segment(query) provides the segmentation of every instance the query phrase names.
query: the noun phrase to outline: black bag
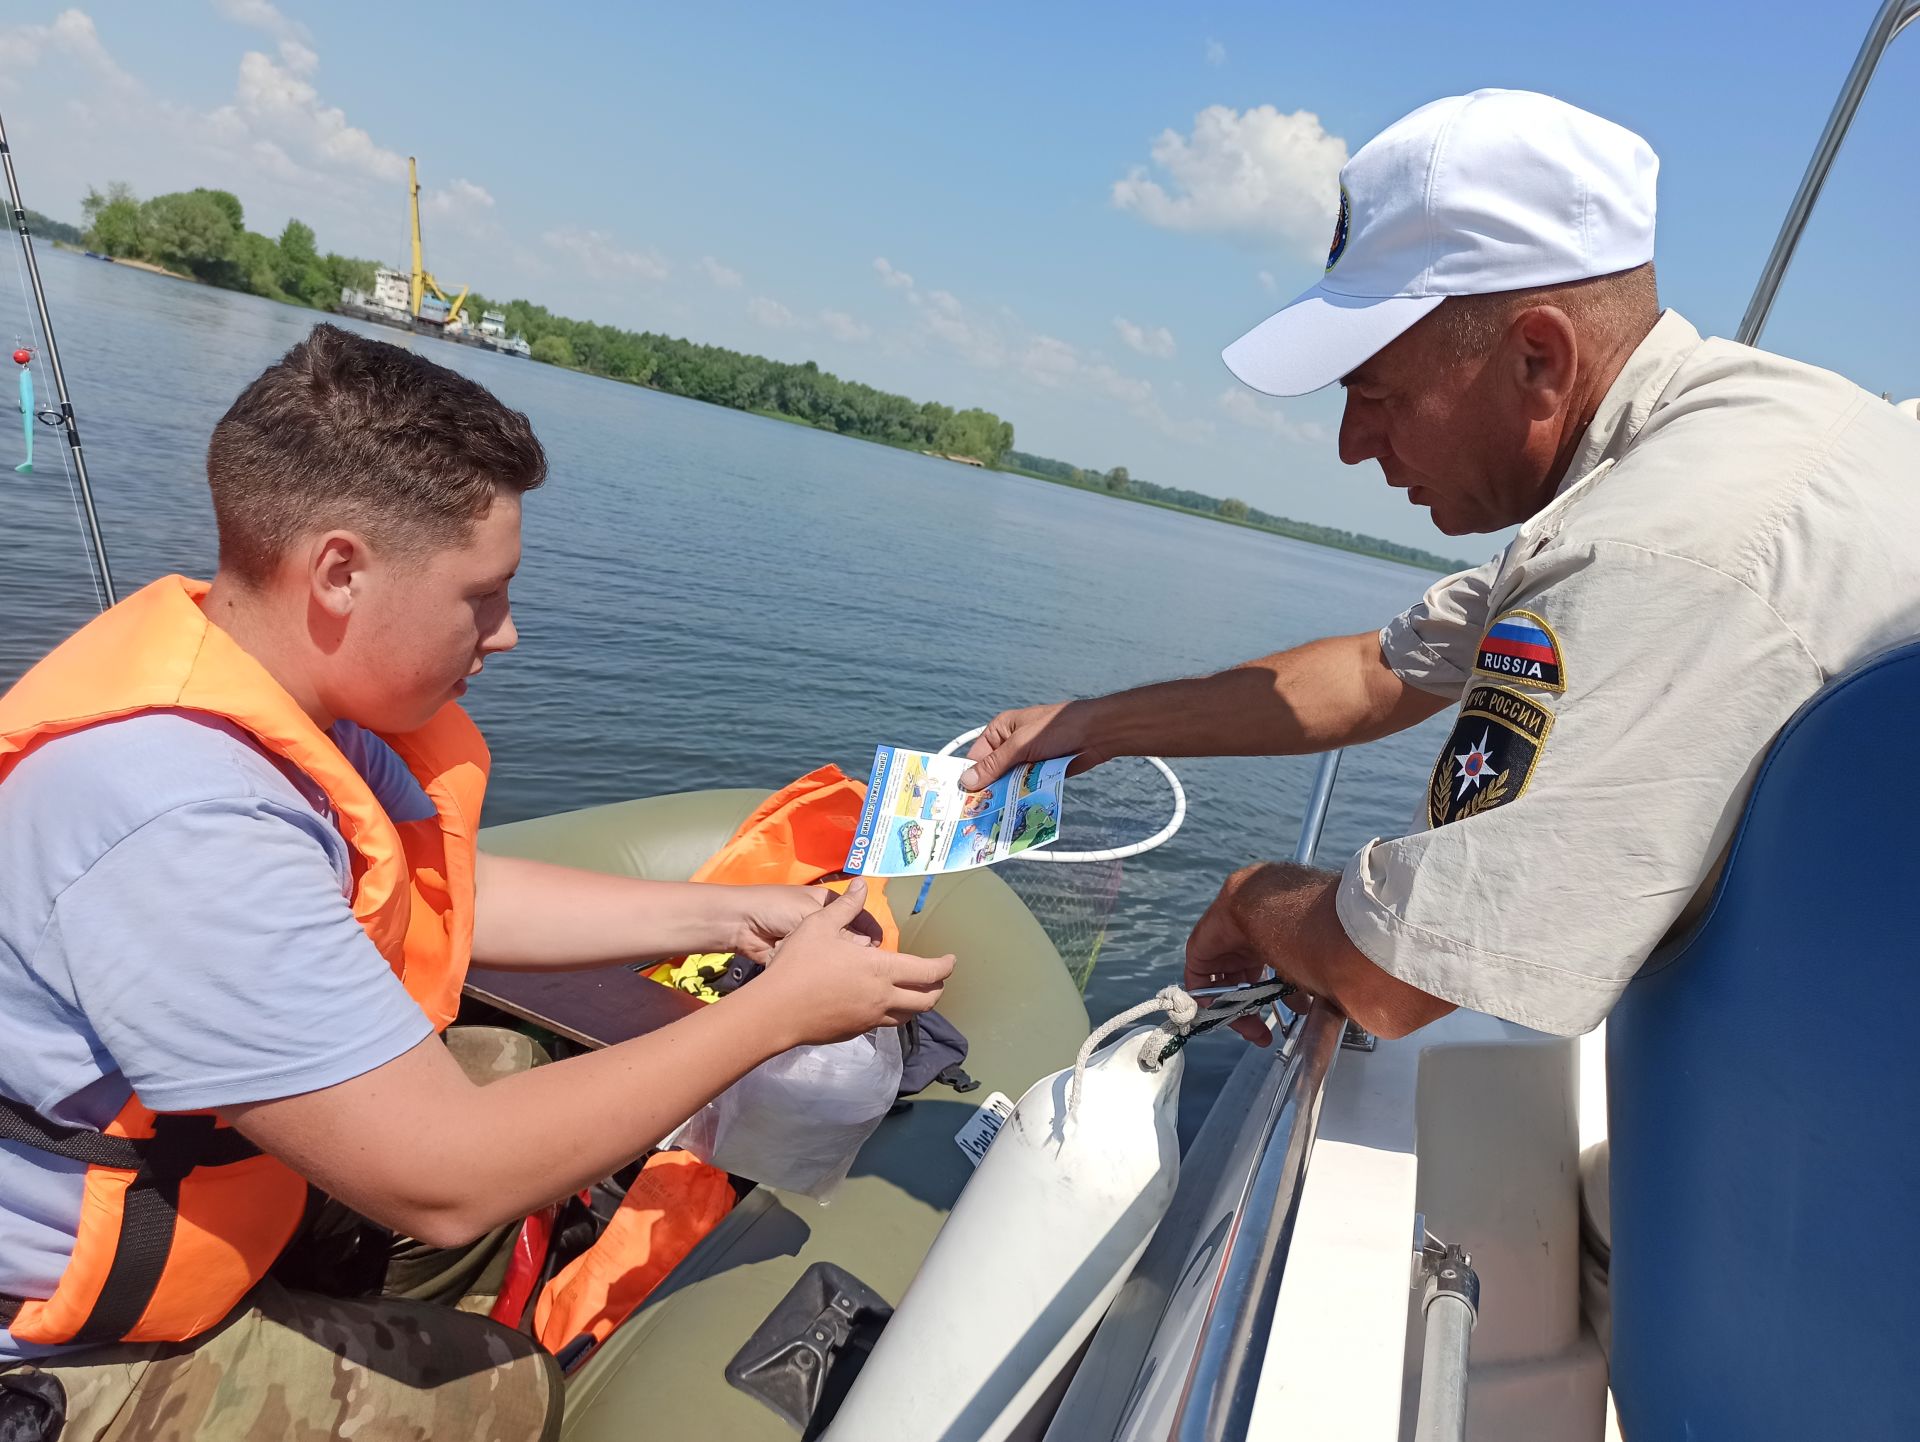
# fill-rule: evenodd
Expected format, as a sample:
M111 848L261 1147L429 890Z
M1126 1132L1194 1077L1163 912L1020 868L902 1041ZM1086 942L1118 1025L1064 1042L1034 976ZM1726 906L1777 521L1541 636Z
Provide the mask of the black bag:
M58 1378L29 1366L0 1373L0 1442L55 1442L64 1428L67 1410L64 1387Z
M903 1065L899 1094L904 1097L915 1095L938 1081L963 1094L978 1088L979 1082L967 1074L961 1066L968 1054L969 1042L953 1023L934 1010L918 1016L899 1028Z

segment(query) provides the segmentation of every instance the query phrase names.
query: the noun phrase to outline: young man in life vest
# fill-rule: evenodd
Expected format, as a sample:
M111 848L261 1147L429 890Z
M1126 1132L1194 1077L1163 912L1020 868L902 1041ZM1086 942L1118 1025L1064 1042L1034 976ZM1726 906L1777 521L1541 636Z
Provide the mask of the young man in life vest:
M793 1045L842 1039L934 1006L952 963L879 951L861 926L864 890L646 883L476 852L489 752L456 701L486 662L516 644L507 590L519 562L522 496L545 479L546 459L526 420L476 384L393 346L322 325L247 388L215 430L207 460L221 554L212 584L162 578L79 631L0 699L0 1404L25 1387L64 1392L65 1442L140 1437L424 1436L507 1442L555 1435L559 1374L528 1339L479 1317L396 1297L343 1301L291 1290L266 1274L300 1227L311 1186L424 1247L458 1248L626 1165L745 1071ZM761 982L641 1039L477 1085L439 1034L455 1013L466 966L578 968L715 950L774 960Z

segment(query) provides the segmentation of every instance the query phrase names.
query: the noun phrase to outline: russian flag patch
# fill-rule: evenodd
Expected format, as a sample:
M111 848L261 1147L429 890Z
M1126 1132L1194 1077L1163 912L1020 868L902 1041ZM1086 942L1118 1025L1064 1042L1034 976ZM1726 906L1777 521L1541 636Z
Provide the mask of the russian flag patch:
M1494 622L1479 646L1474 671L1519 684L1557 692L1565 691L1561 646L1546 620L1524 609L1504 612Z

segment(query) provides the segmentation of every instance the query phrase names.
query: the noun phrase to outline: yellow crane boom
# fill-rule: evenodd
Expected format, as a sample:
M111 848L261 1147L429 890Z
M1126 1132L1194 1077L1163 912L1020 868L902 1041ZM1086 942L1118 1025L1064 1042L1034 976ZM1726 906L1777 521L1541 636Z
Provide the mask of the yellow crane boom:
M462 285L457 297L451 300L433 276L423 268L422 246L419 210L419 187L415 157L409 157L409 183L411 247L410 312L415 319L419 317L424 294L429 290L449 308L445 323L451 326L459 315L470 288Z

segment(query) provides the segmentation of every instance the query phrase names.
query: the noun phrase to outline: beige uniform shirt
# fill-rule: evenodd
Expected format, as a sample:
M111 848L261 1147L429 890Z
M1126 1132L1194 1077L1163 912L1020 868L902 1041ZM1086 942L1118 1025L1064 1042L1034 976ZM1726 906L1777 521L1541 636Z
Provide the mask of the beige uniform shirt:
M1570 481L1493 562L1443 580L1380 633L1384 658L1410 684L1460 701L1455 725L1427 781L1416 832L1370 843L1347 864L1336 902L1346 933L1380 967L1427 993L1546 1031L1570 1035L1598 1025L1652 949L1700 895L1730 837L1767 746L1797 708L1830 679L1920 632L1920 424L1835 374L1722 340L1703 340L1679 315L1667 311L1613 383L1568 470ZM1863 785L1862 757L1832 757L1834 787Z

